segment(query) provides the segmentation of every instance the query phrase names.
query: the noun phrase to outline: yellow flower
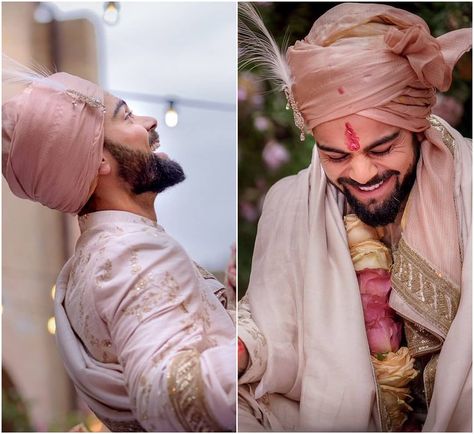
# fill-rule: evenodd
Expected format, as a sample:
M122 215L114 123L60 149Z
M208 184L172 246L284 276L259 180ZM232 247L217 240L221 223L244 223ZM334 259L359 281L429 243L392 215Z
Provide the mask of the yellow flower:
M382 269L389 270L392 263L391 253L387 247L380 241L368 240L359 243L351 248L350 249L351 258L356 271L360 271L364 269Z
M379 240L380 237L375 228L364 223L354 214L349 214L344 217L344 221L345 227L347 233L348 243L350 248L362 242L370 240Z
M392 425L390 431L400 431L407 418L406 413L413 410L408 403L412 399L409 393L408 383L417 376L418 371L413 368L414 363L414 359L409 355L408 348L402 346L396 353L390 352L386 354L385 358L381 360L373 356L371 357L377 379L385 406Z
M409 388L398 388L382 385L380 388L385 406L392 425L389 431L400 431L407 418L406 414L413 409L406 403L413 398L409 395Z
M380 360L373 356L371 357L377 378L379 384L398 388L406 386L411 380L417 376L418 371L413 368L414 364L414 359L409 354L407 347L401 347L396 353L388 352L384 359Z

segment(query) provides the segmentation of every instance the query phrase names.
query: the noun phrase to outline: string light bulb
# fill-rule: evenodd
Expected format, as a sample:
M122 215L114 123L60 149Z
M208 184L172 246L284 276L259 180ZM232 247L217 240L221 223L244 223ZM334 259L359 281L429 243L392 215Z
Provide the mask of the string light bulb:
M52 289L51 290L51 297L54 301L56 289L56 285L53 285Z
M174 103L173 101L169 101L168 109L167 110L165 114L165 123L168 127L172 128L176 126L178 123L178 114L174 107Z
M52 11L50 7L49 6L44 4L44 2L40 2L36 8L34 12L34 20L39 23L46 24L46 23L50 23L54 20L54 16Z
M56 331L56 326L55 319L54 317L50 317L47 322L47 329L50 334L54 335Z
M104 3L104 10L103 19L107 25L116 25L119 20L119 16L120 6L119 2L108 2Z

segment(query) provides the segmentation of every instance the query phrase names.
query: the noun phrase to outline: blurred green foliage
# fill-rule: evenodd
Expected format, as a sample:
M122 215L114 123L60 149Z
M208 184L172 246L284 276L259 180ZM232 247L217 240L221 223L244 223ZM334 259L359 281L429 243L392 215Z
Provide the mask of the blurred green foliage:
M244 294L248 285L257 224L265 194L272 185L281 178L296 173L309 165L314 141L309 134L303 143L299 141L299 132L294 124L291 110L285 110L286 100L283 94L273 91L271 85L258 75L260 71L256 70L241 70L239 74L239 103L238 120L239 142L239 176L238 180L239 196L238 287L240 297ZM334 6L335 2L260 2L255 4L261 15L265 24L280 46L284 44L286 36L290 45L306 36L316 18ZM422 17L429 25L433 35L438 36L454 29L471 26L472 2L396 2L386 4L405 9ZM452 87L448 93L464 106L464 115L458 128L465 136L472 137L472 95L471 90L472 62L470 53L463 56L455 69Z
M31 403L23 400L18 390L15 386L11 378L5 369L2 369L2 432L37 432L31 421L29 415ZM84 420L84 415L79 411L72 411L64 415L63 420L54 422L46 428L48 432L63 432L67 431Z
M2 405L2 432L32 432L34 430L30 423L25 405L16 391L10 389L7 393L3 388Z

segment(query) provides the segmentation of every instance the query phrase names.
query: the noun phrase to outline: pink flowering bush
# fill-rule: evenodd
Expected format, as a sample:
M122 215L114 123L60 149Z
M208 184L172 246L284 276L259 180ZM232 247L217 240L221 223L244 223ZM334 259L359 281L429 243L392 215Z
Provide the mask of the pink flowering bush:
M267 167L272 170L276 170L286 163L290 160L290 155L287 149L281 144L271 139L265 146L262 152L262 157Z

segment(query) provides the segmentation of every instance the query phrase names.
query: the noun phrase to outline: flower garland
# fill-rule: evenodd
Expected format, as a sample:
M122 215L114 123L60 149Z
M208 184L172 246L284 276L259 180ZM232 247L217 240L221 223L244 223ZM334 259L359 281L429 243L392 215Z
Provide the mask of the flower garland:
M402 321L390 307L388 301L391 288L391 272L392 258L389 249L380 241L381 235L376 229L363 223L356 215L351 214L344 217L350 252L358 280L364 314L364 318L371 358L377 380L389 420L389 431L400 431L407 418L407 413L413 410L408 404L412 399L408 385L417 375L418 371L414 369L414 358L410 356L407 347L400 347L402 336Z

